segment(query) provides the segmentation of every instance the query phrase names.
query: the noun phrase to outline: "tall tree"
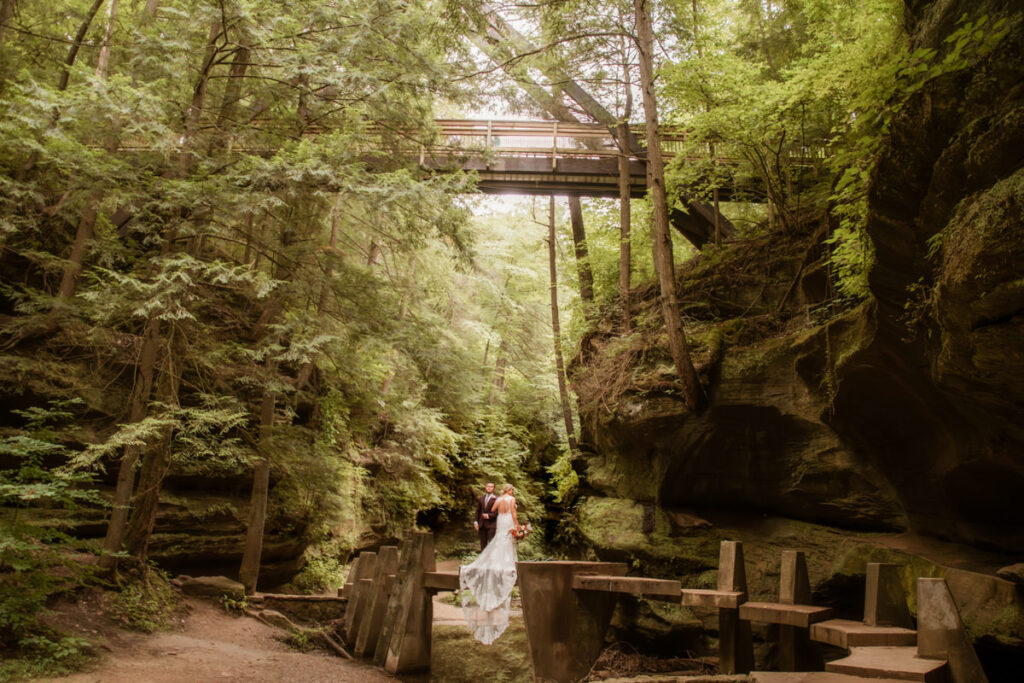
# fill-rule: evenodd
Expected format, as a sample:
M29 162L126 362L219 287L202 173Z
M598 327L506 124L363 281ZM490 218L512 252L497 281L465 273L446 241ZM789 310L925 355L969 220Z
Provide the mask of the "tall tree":
M550 295L550 303L555 363L563 419L570 450L574 454L577 450L577 444L566 380L564 362L562 352L557 290L558 284L556 258L556 242L555 199L553 195L549 198L548 225L548 240Z
M9 24L13 17L16 4L16 0L0 0L0 43L3 43L4 35Z
M593 317L594 291L593 273L591 269L580 197L569 194L568 201L570 213L570 220L579 281L580 295L587 312L587 317Z
M621 119L617 125L616 130L619 152L617 156L620 223L619 254L619 272L618 287L620 304L622 309L622 322L623 330L628 333L632 326L630 294L631 278L631 203L630 164L631 152L629 130L629 122L632 115L633 93L629 54L625 37L620 35L619 50L621 55L623 79L622 84L624 102ZM620 23L624 23L620 11Z
M648 8L648 0L634 0L642 91L645 114L645 128L647 140L648 172L653 214L652 237L655 267L658 275L663 316L675 369L681 381L686 405L692 410L697 410L704 404L704 394L690 356L688 344L683 330L677 297L672 242L669 225L663 161L658 123L657 103L654 91L654 65L652 24Z

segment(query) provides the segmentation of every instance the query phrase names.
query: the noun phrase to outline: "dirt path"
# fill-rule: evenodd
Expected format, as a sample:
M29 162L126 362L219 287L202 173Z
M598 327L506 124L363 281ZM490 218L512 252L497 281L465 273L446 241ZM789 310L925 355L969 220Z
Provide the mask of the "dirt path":
M302 653L290 648L275 638L281 632L248 617L234 617L209 603L186 599L189 610L178 630L147 635L104 629L99 633L110 650L95 669L67 677L47 680L63 683L174 683L200 681L289 681L347 683L380 683L397 680L378 669L316 651ZM100 624L82 624L83 635L96 637Z

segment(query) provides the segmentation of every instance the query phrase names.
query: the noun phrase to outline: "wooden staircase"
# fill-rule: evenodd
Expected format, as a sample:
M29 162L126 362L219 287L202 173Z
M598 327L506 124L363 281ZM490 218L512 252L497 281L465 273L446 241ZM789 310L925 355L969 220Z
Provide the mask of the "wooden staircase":
M851 648L849 656L827 663L826 672L846 674L862 678L899 680L904 681L917 681L925 683L947 683L947 661L920 657L916 646L874 646Z
M905 597L900 569L897 565L869 563L867 567L864 620L817 619L808 611L806 620L795 625L796 613L791 609L785 614L775 614L771 608L781 606L747 603L740 607L743 618L808 627L811 641L828 644L849 651L848 656L825 663L824 671L784 672L752 672L751 683L853 683L857 681L918 681L924 683L981 683L986 679L960 620L955 604L943 579L923 578L918 580L919 631L914 628ZM802 559L797 553L795 566L802 571Z

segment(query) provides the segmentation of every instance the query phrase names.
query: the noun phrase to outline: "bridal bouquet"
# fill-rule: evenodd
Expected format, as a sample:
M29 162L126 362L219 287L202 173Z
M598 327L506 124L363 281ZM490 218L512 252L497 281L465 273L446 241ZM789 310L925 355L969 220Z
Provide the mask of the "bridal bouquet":
M532 526L529 524L524 524L509 530L509 532L516 541L521 540L527 536L532 530Z

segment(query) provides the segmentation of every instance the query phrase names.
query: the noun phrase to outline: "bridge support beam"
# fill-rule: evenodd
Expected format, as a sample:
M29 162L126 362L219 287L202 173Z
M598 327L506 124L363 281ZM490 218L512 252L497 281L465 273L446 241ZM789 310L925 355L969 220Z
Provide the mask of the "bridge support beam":
M532 665L535 680L568 683L579 680L587 674L601 651L617 597L616 593L592 590L573 590L573 578L580 575L625 576L626 563L596 562L517 562L517 570Z

